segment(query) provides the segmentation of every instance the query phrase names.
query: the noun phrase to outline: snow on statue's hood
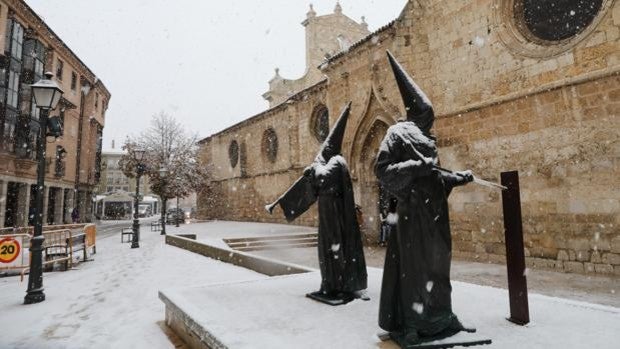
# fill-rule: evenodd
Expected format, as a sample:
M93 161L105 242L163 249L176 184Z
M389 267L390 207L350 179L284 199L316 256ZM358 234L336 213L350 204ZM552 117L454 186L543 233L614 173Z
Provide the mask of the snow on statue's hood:
M422 90L406 72L389 51L387 51L388 58L391 66L405 106L407 115L407 120L413 122L424 134L428 136L433 125L434 119L434 113L432 104L428 98Z

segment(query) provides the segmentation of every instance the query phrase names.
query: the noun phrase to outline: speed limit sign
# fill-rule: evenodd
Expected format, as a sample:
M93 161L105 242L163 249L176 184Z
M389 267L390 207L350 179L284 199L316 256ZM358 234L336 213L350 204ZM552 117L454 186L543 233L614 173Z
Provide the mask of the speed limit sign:
M11 237L0 240L0 263L8 264L13 262L20 254L21 250L21 246L20 242L16 239Z

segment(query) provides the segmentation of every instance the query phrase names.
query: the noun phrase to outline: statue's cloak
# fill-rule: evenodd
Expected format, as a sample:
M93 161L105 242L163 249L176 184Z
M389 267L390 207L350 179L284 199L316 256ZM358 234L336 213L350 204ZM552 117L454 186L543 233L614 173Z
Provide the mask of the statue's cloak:
M439 334L450 326L457 317L452 313L450 276L451 242L447 198L452 188L465 183L462 177L433 170L428 166L424 166L418 154L437 160L437 151L434 140L426 135L411 121L399 123L389 128L378 153L375 170L381 185L392 195L398 198L397 213L399 217L396 232L390 236L386 253L379 311L379 327L391 332L415 329L422 336L431 336Z

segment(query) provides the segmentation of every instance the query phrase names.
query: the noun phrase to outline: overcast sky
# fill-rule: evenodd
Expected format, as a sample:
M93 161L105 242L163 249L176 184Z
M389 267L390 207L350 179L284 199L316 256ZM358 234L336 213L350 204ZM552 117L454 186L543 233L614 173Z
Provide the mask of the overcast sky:
M279 67L281 75L286 78L300 78L305 70L305 45L304 29L301 25L312 1L317 15L332 13L336 0L223 0L219 1L177 0L25 0L104 83L112 93L104 130L104 149L110 148L112 138L119 144L128 135L138 134L148 123L152 115L161 110L171 113L189 129L205 137L268 108L268 103L260 97L268 88L267 81L273 77L275 67ZM398 17L407 0L342 0L343 13L358 21L364 15L372 31Z

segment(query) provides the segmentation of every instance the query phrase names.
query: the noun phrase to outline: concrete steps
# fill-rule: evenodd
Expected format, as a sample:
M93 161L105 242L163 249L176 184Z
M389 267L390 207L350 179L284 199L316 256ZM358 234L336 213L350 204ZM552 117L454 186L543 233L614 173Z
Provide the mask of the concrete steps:
M318 233L305 233L303 234L292 234L256 237L224 239L224 242L231 248L242 252L268 250L311 247L317 246Z

